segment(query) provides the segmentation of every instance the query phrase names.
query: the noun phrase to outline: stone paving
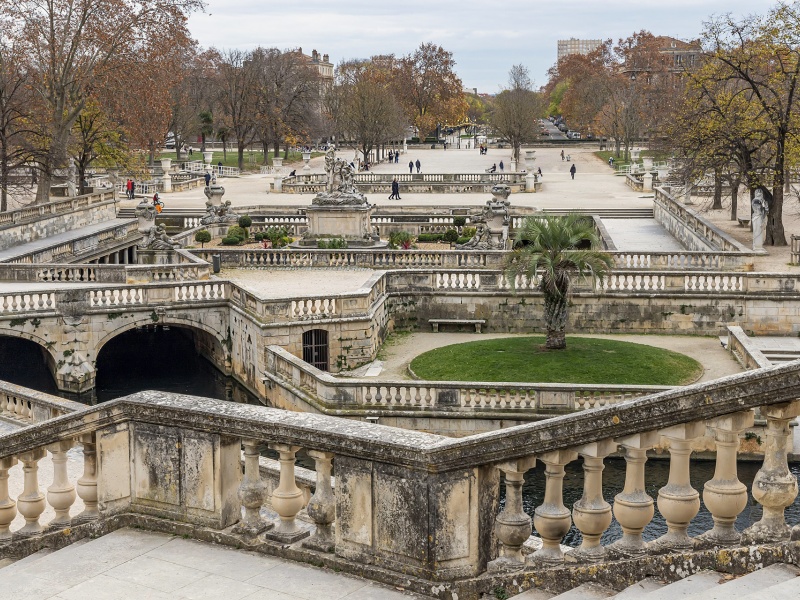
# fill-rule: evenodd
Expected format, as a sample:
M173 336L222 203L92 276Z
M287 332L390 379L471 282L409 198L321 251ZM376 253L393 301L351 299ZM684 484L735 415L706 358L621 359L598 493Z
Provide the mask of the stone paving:
M330 571L259 554L163 534L127 529L122 529L94 540L81 542L43 556L36 555L0 570L0 597L4 600L216 600L222 598L226 600L393 600L424 597Z

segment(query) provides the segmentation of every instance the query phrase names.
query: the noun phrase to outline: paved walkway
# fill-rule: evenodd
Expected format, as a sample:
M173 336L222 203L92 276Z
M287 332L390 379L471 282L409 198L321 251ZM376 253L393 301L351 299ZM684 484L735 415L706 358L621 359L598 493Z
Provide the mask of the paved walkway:
M223 546L138 530L122 529L95 540L79 542L63 549L43 556L36 555L0 570L0 597L4 600L193 600L397 600L423 597L330 571L255 553L236 550Z

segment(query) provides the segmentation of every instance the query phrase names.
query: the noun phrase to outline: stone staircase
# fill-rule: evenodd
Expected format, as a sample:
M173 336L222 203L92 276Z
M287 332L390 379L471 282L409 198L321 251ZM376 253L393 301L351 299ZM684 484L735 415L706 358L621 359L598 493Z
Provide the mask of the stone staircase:
M645 579L619 592L593 583L584 584L567 592L557 595L541 590L531 590L513 597L519 600L599 600L604 599L627 600L797 600L800 596L800 569L793 565L783 564L775 564L737 578L710 571L703 571L667 585L652 579Z

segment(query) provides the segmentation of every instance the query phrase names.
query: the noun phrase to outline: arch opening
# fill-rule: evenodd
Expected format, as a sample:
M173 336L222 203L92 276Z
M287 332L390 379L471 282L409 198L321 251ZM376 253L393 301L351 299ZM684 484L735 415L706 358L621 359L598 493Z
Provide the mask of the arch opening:
M302 338L302 344L303 360L318 369L325 371L329 371L329 352L328 331L321 329L312 329L303 333Z
M4 335L0 335L0 380L54 395L61 395L54 379L54 363L51 354L41 345L33 341L19 337Z

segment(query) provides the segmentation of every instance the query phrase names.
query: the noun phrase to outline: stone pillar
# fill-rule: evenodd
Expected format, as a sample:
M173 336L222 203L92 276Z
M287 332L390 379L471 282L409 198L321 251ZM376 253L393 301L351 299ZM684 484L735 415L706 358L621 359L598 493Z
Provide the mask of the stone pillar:
M533 171L529 170L525 177L526 188L526 192L535 192L535 185L537 178L536 174Z
M695 541L695 547L704 546L712 547L738 545L741 536L734 527L735 520L747 504L747 487L738 480L736 459L739 442L739 435L742 430L753 425L754 419L754 412L749 410L719 417L709 420L707 424L714 432L717 453L714 478L704 485L703 501L711 513L714 521L713 529L697 537Z
M646 171L643 177L643 191L653 191L653 176L651 172Z
M238 490L238 497L245 510L244 518L234 527L233 532L239 534L247 536L255 536L273 526L262 519L260 513L261 508L266 498L266 485L260 476L258 442L257 440L243 440L244 450L244 475Z
M11 536L9 528L17 514L16 502L10 498L8 486L8 470L18 463L15 457L0 458L0 545L10 540Z
M282 164L283 158L278 156L274 156L272 160L273 160L273 167L277 168L281 168Z
M525 472L535 466L535 456L499 464L497 468L505 474L506 497L505 506L502 512L496 516L494 529L495 535L499 541L499 557L488 564L488 571L493 572L500 572L524 568L525 563L521 547L531 534L531 518L523 511L522 496L522 490Z
M618 438L616 442L625 448L626 473L623 491L616 496L613 508L613 514L622 527L623 537L607 548L609 555L616 557L636 557L644 554L647 548L642 538L643 530L654 516L654 501L645 491L645 464L647 460L646 452L657 444L660 438L659 432L651 431Z
M48 529L61 529L69 526L71 522L70 510L76 499L76 493L75 488L69 480L67 472L67 452L73 445L73 440L65 440L49 445L47 449L51 452L54 472L53 481L47 492L47 501L55 510L55 517L48 525Z
M274 191L277 193L282 193L282 185L283 177L277 174L274 180Z
M326 452L309 450L308 455L315 460L315 465L317 474L315 492L307 507L307 513L314 520L316 527L315 534L303 542L303 546L324 552L332 552L335 547L335 541L332 526L335 519L335 513L336 503L334 493L331 484L331 477L333 454Z
M84 503L84 510L78 515L72 519L73 523L77 524L86 522L97 519L99 515L98 508L97 475L96 444L94 434L85 434L78 439L83 446L84 466L83 474L78 481L77 494Z
M667 522L668 532L648 545L648 551L654 553L676 550L689 550L692 546L692 542L687 533L689 524L699 511L700 505L699 493L690 486L690 464L691 446L694 439L705 434L705 424L701 422L691 422L660 430L661 435L669 439L670 465L668 484L659 490L657 503L659 510Z
M574 448L576 452L583 457L584 482L583 495L573 506L573 521L582 534L582 543L580 547L569 552L570 556L581 562L601 562L605 556L605 550L600 544L600 538L604 531L610 526L612 518L611 506L603 499L602 472L604 468L603 461L606 456L616 451L617 445L613 440L608 439Z
M280 475L279 484L272 494L272 506L281 518L275 529L266 534L267 538L286 543L293 543L309 536L310 532L301 528L296 521L296 516L303 507L304 503L302 491L297 487L295 480L295 454L301 448L285 444L270 444L270 448L277 451L280 456Z
M767 426L764 453L764 461L753 482L752 489L753 498L763 506L763 515L760 521L743 531L743 542L747 544L760 543L772 543L788 540L791 534L791 529L786 523L784 513L786 507L792 504L798 493L798 483L794 475L789 471L787 459L787 441L790 435L789 422L800 414L800 399L793 402L773 405L761 408L761 415L767 419Z
M167 158L165 159L161 159L161 164L163 172L162 183L163 181L163 192L171 192L171 177L170 173L171 167L171 159Z
M39 519L46 506L45 496L39 488L38 475L38 461L45 456L46 452L44 448L34 450L20 454L18 459L23 463L24 481L24 487L23 492L17 499L18 512L25 517L26 524L12 535L15 539L37 535L43 531Z
M310 174L311 170L309 163L311 156L311 152L306 152L302 152L302 157L305 163L303 169L302 168L303 173L307 175Z
M577 453L571 450L561 450L542 454L539 458L546 466L545 474L546 478L545 496L543 504L537 507L534 512L534 525L543 542L542 547L526 559L533 563L543 563L549 565L555 565L563 563L564 559L559 543L569 530L571 525L570 511L563 505L563 479L565 475L564 466L577 458Z

